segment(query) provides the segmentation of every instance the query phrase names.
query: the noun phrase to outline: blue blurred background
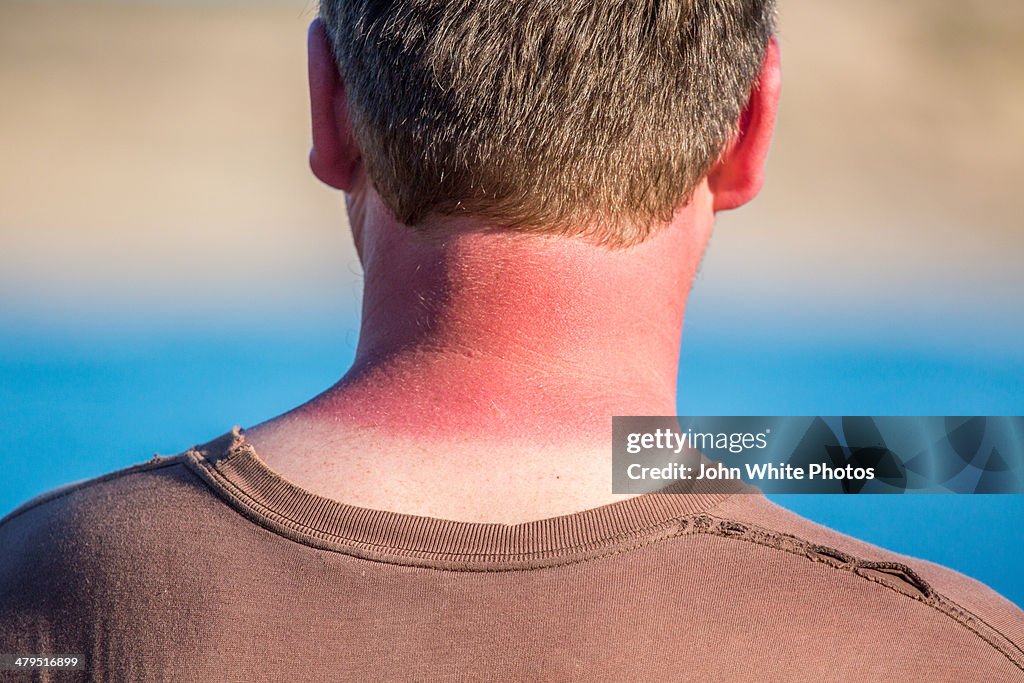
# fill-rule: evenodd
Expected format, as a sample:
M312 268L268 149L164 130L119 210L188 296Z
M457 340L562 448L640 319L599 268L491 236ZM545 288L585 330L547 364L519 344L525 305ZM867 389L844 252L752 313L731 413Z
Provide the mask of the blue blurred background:
M37 1L0 4L0 295L0 515L49 488L186 448L240 425L252 425L293 406L332 384L350 363L357 339L360 274L338 197L316 184L304 165L308 144L303 35L313 9L306 3ZM982 0L968 14L944 3L867 1L854 6L836 1L782 4L784 104L764 194L752 207L722 216L688 310L678 408L687 414L990 415L1024 413L1023 199L1024 131L1017 121L1024 97L1015 84L1024 53L1024 11L1012 3ZM777 501L813 519L891 549L955 567L1024 605L1024 498L1017 496L779 497Z

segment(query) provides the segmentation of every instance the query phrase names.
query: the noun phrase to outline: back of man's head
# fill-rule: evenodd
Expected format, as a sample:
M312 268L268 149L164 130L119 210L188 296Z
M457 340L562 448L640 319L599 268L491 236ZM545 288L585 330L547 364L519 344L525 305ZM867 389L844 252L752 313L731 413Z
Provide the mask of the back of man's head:
M321 13L346 90L349 119L369 177L385 204L402 223L421 228L426 217L464 215L486 219L490 226L542 233L581 234L606 245L627 246L644 240L655 227L670 220L729 144L758 72L773 30L774 0L322 0Z

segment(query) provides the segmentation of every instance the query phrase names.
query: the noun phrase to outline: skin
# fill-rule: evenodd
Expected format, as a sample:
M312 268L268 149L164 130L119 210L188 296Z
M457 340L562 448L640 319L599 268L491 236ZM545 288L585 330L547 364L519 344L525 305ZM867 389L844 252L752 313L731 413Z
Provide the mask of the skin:
M761 187L780 91L779 49L773 40L734 141L685 205L650 240L627 250L613 250L576 239L493 231L481 220L432 217L430 240L395 221L368 180L346 114L345 90L318 19L309 28L309 65L313 142L309 165L319 179L345 193L353 235L365 275L361 332L354 365L334 386L295 409L245 431L246 437L269 467L303 489L353 505L463 521L514 523L576 512L623 498L611 493L610 440L612 415L675 415L677 370L685 304L719 211L737 208L754 198Z

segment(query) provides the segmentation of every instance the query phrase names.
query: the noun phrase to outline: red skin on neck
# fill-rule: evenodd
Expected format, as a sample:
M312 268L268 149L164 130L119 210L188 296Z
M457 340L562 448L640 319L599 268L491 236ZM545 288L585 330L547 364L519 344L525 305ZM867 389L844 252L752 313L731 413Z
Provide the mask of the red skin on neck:
M350 195L350 217L365 273L363 317L356 359L350 371L332 388L290 414L288 418L374 429L432 440L518 438L541 443L608 442L611 415L674 415L680 338L686 299L712 229L713 215L710 193L703 186L671 222L645 243L627 250L613 250L574 239L481 231L482 226L461 226L447 238L426 239L392 219L373 189Z

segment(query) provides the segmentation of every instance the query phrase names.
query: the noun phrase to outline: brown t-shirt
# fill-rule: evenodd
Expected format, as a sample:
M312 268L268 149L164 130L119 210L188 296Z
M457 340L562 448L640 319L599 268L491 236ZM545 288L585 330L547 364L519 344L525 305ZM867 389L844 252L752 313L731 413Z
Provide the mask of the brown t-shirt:
M513 526L454 522L358 508L315 496L276 476L236 432L175 457L161 458L30 501L0 522L0 654L82 654L86 670L49 673L53 680L286 681L878 681L1024 681L1024 613L988 589L950 570L889 553L805 521L757 495L710 490L695 495L650 494L581 513Z

